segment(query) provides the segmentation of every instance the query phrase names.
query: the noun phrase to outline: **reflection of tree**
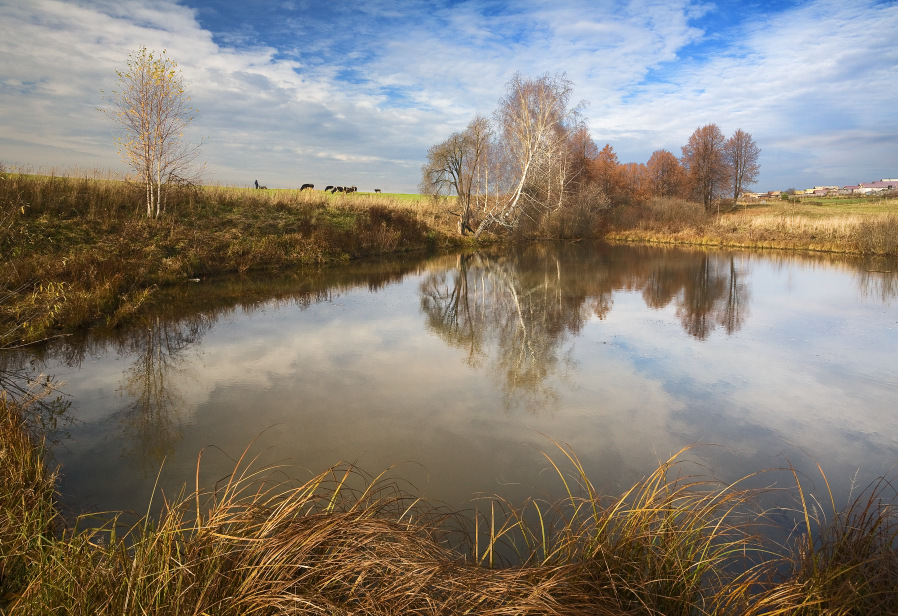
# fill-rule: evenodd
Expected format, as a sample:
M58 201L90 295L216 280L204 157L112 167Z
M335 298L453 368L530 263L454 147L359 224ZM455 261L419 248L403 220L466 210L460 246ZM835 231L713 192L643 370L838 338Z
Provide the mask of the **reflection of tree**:
M748 306L748 291L732 256L728 259L714 258L702 253L695 267L690 269L682 289L682 295L677 301L677 313L687 333L701 340L705 340L718 324L730 335L739 330L747 314Z
M177 378L183 373L183 353L191 345L197 342L209 325L202 317L177 321L164 321L158 318L151 321L145 329L136 331L124 343L124 350L134 355L134 360L126 374L124 388L133 399L123 418L123 428L132 443L130 454L140 459L144 472L152 472L173 449L173 445L179 440L184 406L183 399L176 387Z
M565 263L554 251L531 248L525 251L499 256L480 253L460 256L456 269L431 273L421 285L421 303L429 327L452 345L466 349L471 366L479 366L492 355L489 368L497 377L509 406L521 403L530 408L546 408L558 397L548 381L567 361L562 350L569 333L579 331L586 317L584 297L573 297L565 291Z
M686 333L703 340L719 325L729 335L739 330L748 312L749 292L735 256L694 251L598 247L594 245L529 246L499 256L480 253L460 256L455 268L431 272L421 286L421 304L429 327L450 344L466 350L469 364L476 367L486 364L501 384L507 405L522 403L531 408L545 408L557 397L550 378L563 372L570 353L564 349L591 315L604 319L613 307L613 291L621 289L641 291L647 306L659 309L673 303Z
M469 364L473 367L477 366L482 355L483 342L480 335L482 327L479 311L483 308L483 301L477 301L476 297L485 297L486 290L480 288L483 279L473 279L469 275L469 265L475 255L459 255L457 264L457 268L431 272L421 289L421 300L423 309L428 318L428 328L442 334L443 339L452 345L467 350Z

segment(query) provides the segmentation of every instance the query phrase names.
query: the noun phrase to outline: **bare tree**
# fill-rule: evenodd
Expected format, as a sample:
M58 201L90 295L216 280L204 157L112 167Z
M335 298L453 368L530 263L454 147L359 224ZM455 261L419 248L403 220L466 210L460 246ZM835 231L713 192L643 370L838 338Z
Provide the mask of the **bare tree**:
M116 122L120 131L116 138L118 149L124 161L139 174L146 186L147 217L157 217L165 210L165 188L169 183L193 179L195 162L199 154L199 145L193 145L184 140L184 131L194 118L196 110L190 107L185 83L176 64L164 51L159 56L142 46L130 54L123 70L117 72L117 89L107 98L108 108L103 111Z
M464 131L454 133L445 141L430 148L426 162L422 169L421 193L434 195L455 193L459 200L459 230L463 236L469 231L473 232L472 223L473 210L472 199L482 163L483 163L491 135L491 128L487 119L478 115L469 124Z
M523 219L535 220L544 213L560 205L568 163L568 133L580 126L578 108L568 108L573 84L564 76L551 76L547 74L534 79L527 79L516 73L508 85L508 93L501 101L495 115L501 135L500 154L505 177L493 182L495 201L485 204L484 215L475 236L494 225L516 230Z
M745 187L756 182L760 167L758 161L760 150L753 140L750 134L739 128L725 144L725 158L730 170L734 204Z
M694 191L701 200L708 211L711 207L713 200L728 191L730 175L725 156L725 144L726 140L720 128L715 124L709 124L699 128L693 133L688 142L682 149L683 154L681 161L684 167L688 170Z

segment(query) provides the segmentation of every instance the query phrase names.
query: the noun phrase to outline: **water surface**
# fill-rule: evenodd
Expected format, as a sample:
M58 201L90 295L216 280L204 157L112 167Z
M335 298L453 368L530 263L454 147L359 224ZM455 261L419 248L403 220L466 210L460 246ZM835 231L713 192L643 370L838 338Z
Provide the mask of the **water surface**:
M476 494L498 494L517 503L529 496L559 496L563 487L543 454L561 459L553 440L571 445L599 489L619 494L684 445L706 444L688 454L726 482L758 470L791 464L821 485L814 465L819 462L842 503L855 485L891 471L898 460L898 319L896 266L890 263L822 257L582 244L543 245L425 259L367 262L329 271L234 278L185 285L157 296L158 310L137 327L54 343L33 356L6 357L6 362L34 360L37 367L65 382L74 421L56 451L64 502L74 510L145 509L157 480L168 493L194 478L201 449L200 482L206 486L225 476L248 444L261 463L284 462L298 480L347 460L374 474L389 468L423 496L463 508Z

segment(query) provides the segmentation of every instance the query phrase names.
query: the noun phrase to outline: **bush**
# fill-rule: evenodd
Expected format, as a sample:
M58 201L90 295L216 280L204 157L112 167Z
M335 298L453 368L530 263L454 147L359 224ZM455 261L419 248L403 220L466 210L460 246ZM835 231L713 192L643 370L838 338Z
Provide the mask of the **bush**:
M604 224L604 216L611 206L611 202L598 185L589 184L585 186L574 196L567 200L563 206L551 212L545 217L542 227L543 233L549 237L561 239L593 237L597 236Z
M674 197L657 197L650 200L647 205L645 222L650 223L652 227L667 230L675 230L686 227L698 227L706 222L708 215L701 204Z

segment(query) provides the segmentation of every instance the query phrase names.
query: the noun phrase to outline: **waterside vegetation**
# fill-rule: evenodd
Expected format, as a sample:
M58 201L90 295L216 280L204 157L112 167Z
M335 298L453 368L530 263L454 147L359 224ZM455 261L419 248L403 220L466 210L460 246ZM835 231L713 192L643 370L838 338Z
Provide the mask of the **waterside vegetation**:
M363 257L407 251L429 251L520 239L575 239L601 237L617 241L824 251L895 257L898 253L898 198L830 199L809 201L787 200L724 207L721 214L680 197L652 197L624 194L609 198L600 191L581 207L569 206L540 219L539 224L520 225L513 233L495 232L476 239L459 235L455 197L353 193L348 195L312 190L263 190L215 186L169 187L169 209L159 218L146 218L143 186L98 172L50 173L0 172L0 346L22 344L96 325L114 326L134 316L156 289L222 274L268 269L327 266Z
M780 249L898 257L898 196L883 197L847 198L834 197L813 200L783 199L765 203L740 203L734 206L730 203L721 214L708 213L700 204L677 198L652 198L639 205L622 206L614 214L614 221L606 237L611 240L723 247Z
M863 490L845 509L838 509L827 494L811 494L811 479L794 474L794 510L759 511L761 492L683 472L689 451L680 452L622 495L611 498L596 492L573 451L561 444L546 459L568 492L559 503L534 500L515 505L496 499L479 501L474 512L452 512L421 501L384 476L371 477L351 466L340 465L301 482L287 480L282 469L255 469L248 453L239 460L232 475L210 490L197 485L195 493L155 496L164 502L160 514L129 521L124 514L111 515L103 524L94 518L62 519L56 504L55 471L46 465L44 439L29 419L40 397L25 401L2 396L0 410L0 614L134 614L539 614L670 615L711 614L754 615L893 614L898 608L898 521L894 486L884 479ZM782 541L770 541L768 529L786 517Z
M156 288L223 274L268 269L324 266L362 257L398 252L432 250L462 245L463 240L450 233L454 220L433 202L394 198L389 195L332 195L323 191L259 190L228 187L193 187L169 188L167 213L159 218L146 218L143 186L96 173L75 175L0 173L0 346L24 343L94 325L115 325L133 315Z

